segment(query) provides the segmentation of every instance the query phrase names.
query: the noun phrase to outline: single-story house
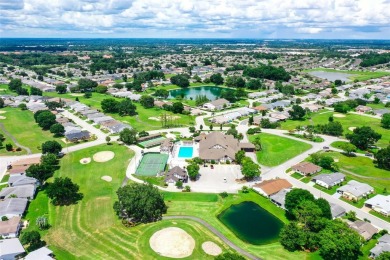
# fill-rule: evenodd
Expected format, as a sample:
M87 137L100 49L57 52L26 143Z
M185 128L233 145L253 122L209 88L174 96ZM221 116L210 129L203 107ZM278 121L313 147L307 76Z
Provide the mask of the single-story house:
M283 209L285 209L285 202L286 194L292 189L283 189L278 192L274 194L269 196L270 200L275 204Z
M97 124L101 124L102 122L114 120L111 116L101 116L103 117L93 118L92 121Z
M269 114L269 117L276 119L279 121L284 121L288 119L290 117L286 115L286 114L278 112L273 112Z
M21 225L21 217L17 216L16 216L4 221L0 221L0 235L3 239L10 238L14 238L18 236Z
M14 260L18 258L16 257L22 254L25 253L25 250L18 238L12 238L10 239L6 239L0 240L0 259L3 260Z
M310 175L321 171L322 169L321 167L314 164L310 162L301 162L297 164L293 166L292 165L292 169L302 175Z
M386 195L379 194L365 201L365 206L385 216L390 216L390 195L384 196Z
M199 140L199 157L203 160L209 162L213 160L217 162L235 161L235 154L241 149L239 140L235 139L232 135L226 135L220 132L215 131L207 135L201 135L203 136L195 141Z
M371 223L359 220L353 222L347 221L347 225L348 224L350 228L355 230L367 241L371 239L373 235L377 233L378 231L378 229L374 227Z
M31 200L34 198L35 190L35 185L31 184L29 184L27 185L18 186L12 187L7 187L3 188L0 192L0 199L12 198L14 196L17 198L22 198L26 199Z
M187 182L188 180L188 175L185 169L180 168L182 167L176 166L171 169L165 174L165 181L167 184L171 183L175 183L178 181Z
M374 248L373 247L370 251L370 256L371 258L375 258L379 256L381 254L385 252L390 252L390 234L386 234L384 235L378 239L378 241Z
M85 116L89 119L87 120L91 120L95 118L103 117L106 115L104 114L99 112L95 112L95 113L88 114Z
M110 133L114 134L119 133L123 130L127 128L129 129L133 128L131 126L120 122L115 120L111 120L109 121L105 121L100 124L102 129L106 129L106 130L110 131Z
M38 249L29 253L24 259L27 260L53 260L54 258L53 251L52 251L46 247L42 247Z
M17 166L29 166L33 164L39 164L40 162L40 156L38 157L30 158L26 159L22 159L14 162L12 163L12 167Z
M10 218L14 216L22 216L26 208L28 201L27 199L19 198L9 198L2 201L0 201L0 218L4 216L8 218Z
M289 183L286 179L273 179L271 180L266 180L260 183L253 185L253 189L260 193L261 194L268 197L279 192L280 191L284 189L291 189L293 184Z
M342 207L336 204L330 203L328 204L330 204L332 219L334 219L344 216L346 214L346 210Z
M39 186L39 181L36 179L32 177L29 177L24 174L11 174L8 181L8 186L11 187L21 186L26 185L33 185L36 187L38 184Z
M255 145L251 143L241 143L239 144L240 150L242 150L246 152L255 152Z
M8 171L10 176L24 174L26 170L31 166L29 165L23 166L25 165L16 166L12 165L12 168Z
M331 188L336 185L342 183L345 179L345 175L341 173L337 172L338 173L325 174L321 174L316 176L312 178L312 181L316 183L318 185L324 187L328 189Z
M337 189L337 192L341 194L344 198L357 201L362 198L365 197L374 192L374 189L370 185L363 183L358 182L354 180L351 180L345 185Z
M367 106L360 105L355 108L356 112L359 112L364 113L369 112L373 110L372 108Z
M88 140L90 137L90 133L87 131L73 131L69 133L67 133L66 132L65 137L68 141L72 142L76 142L82 140Z
M377 109L379 110L375 110L373 111L375 115L380 116L382 116L387 113L390 113L390 110L388 109Z
M209 110L221 110L226 107L228 107L230 106L230 102L228 100L221 98L219 99L217 99L211 102L205 103L203 106L203 108L205 108Z
M253 109L259 112L266 111L268 110L268 108L262 105L258 105L260 106L253 107Z

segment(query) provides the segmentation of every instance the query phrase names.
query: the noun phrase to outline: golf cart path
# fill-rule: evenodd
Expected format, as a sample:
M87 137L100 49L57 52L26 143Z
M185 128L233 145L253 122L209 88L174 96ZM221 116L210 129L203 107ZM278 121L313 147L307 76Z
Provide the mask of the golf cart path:
M253 255L239 247L232 242L227 238L220 232L208 223L205 221L197 217L191 216L167 216L163 217L163 220L182 219L187 219L192 220L201 224L207 228L209 230L215 235L228 245L235 250L240 254L250 259L257 260L262 260L262 259Z

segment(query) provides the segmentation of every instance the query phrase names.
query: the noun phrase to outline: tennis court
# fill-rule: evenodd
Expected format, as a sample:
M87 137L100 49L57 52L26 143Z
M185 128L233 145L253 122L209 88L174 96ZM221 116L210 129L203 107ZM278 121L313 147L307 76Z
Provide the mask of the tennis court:
M152 153L147 153L145 154L144 154L138 166L136 171L136 175L147 176L155 176L159 173L163 171L164 171L168 158L168 154Z
M167 138L163 137L159 137L145 141L139 143L142 147L147 148L159 145L164 142L164 140Z

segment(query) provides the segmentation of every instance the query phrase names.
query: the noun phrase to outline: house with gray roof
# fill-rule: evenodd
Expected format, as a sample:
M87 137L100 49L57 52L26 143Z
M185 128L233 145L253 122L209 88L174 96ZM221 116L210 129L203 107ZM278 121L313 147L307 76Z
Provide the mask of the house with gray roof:
M3 260L13 260L18 258L16 257L22 254L25 253L25 250L18 238L12 238L10 239L6 239L0 240L0 259Z
M341 173L337 172L336 173L326 174L321 174L316 176L312 178L312 181L316 183L318 185L324 187L328 189L332 188L332 187L341 183L345 180L345 175Z
M346 210L342 207L336 204L330 203L328 204L330 204L332 219L334 219L344 216L346 214Z
M94 123L99 124L105 121L115 120L110 116L101 116L103 117L93 118L92 120Z
M366 197L370 194L374 192L374 189L370 185L363 183L358 182L354 180L351 180L345 185L337 189L337 192L341 194L345 199L357 201L364 197Z
M165 174L165 181L167 184L172 183L174 184L175 183L178 181L187 182L188 178L188 175L186 170L178 166L176 166L171 169Z
M8 218L10 218L14 216L22 216L26 208L28 201L27 199L21 198L9 198L2 201L0 201L0 218L4 216Z
M82 140L88 140L90 137L90 133L87 131L70 131L72 132L65 133L65 137L68 141L72 142L76 142Z
M13 197L18 198L22 198L26 199L31 200L34 198L35 190L35 185L29 184L27 185L18 186L12 187L7 187L3 188L0 192L0 199L12 198Z
M219 99L217 99L211 102L205 103L203 106L203 108L205 108L209 110L221 110L225 107L229 107L230 106L230 102L228 100L221 98Z
M365 201L365 206L385 216L390 216L390 195L384 196L386 195L379 194Z
M283 189L278 192L274 194L269 197L271 201L272 202L283 209L285 209L285 202L286 194L292 189Z
M27 260L53 260L54 258L53 251L49 249L46 247L42 247L38 249L29 253L24 259Z
M390 235L388 234L386 234L384 235L378 239L378 241L374 248L373 247L370 251L370 256L371 258L375 258L379 256L381 254L385 252L390 252Z
M388 109L376 109L378 110L374 110L373 113L378 116L382 116L387 113L390 113L390 110Z
M29 177L24 174L11 174L8 181L8 186L11 187L21 186L26 185L34 185L35 187L39 184L38 180L32 177Z

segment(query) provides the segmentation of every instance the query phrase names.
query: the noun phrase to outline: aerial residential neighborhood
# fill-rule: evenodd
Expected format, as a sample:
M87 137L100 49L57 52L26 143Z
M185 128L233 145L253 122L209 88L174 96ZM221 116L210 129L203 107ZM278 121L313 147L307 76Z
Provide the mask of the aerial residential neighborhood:
M330 4L326 1L290 3L203 1L130 1L57 1L40 4L36 2L0 3L0 226L0 259L60 259L199 259L232 260L258 259L295 260L345 260L390 259L390 80L389 2L385 1L367 3L363 0Z

